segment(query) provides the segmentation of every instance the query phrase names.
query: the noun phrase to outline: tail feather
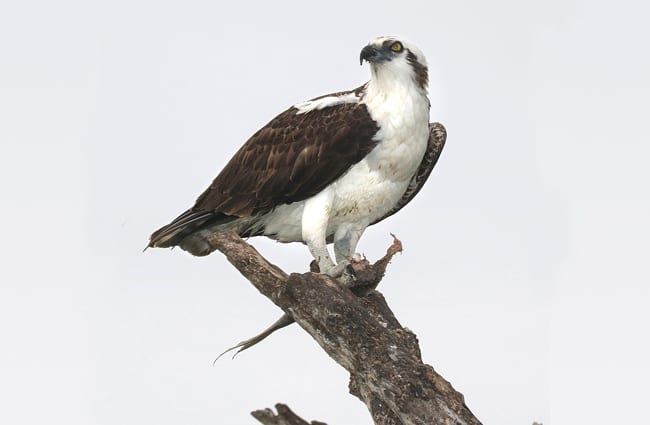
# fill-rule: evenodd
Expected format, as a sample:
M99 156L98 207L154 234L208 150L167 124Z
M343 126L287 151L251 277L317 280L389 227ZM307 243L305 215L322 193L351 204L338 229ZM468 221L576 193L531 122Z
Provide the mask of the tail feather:
M190 209L180 215L170 223L152 233L148 247L171 247L179 245L187 236L206 227L222 222L228 222L235 218L218 212L206 211L193 211Z

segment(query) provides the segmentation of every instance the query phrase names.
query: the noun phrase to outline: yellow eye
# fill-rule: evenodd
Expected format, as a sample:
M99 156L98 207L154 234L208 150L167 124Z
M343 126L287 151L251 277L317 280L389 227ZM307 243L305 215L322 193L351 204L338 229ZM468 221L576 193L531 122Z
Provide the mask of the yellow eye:
M398 41L398 42L393 43L390 48L394 52L401 52L403 48L402 44Z

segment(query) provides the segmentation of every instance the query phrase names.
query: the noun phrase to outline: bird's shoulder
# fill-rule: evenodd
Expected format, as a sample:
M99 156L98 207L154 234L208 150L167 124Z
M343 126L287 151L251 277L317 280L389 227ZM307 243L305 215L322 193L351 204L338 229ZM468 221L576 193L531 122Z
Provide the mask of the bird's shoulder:
M253 134L243 146L239 149L206 191L198 198L193 210L216 210L230 215L245 216L267 211L279 204L301 201L316 194L339 177L348 169L370 152L377 142L373 137L380 128L371 117L365 105L359 102L364 86L353 90L329 94L292 106L274 118L266 125Z

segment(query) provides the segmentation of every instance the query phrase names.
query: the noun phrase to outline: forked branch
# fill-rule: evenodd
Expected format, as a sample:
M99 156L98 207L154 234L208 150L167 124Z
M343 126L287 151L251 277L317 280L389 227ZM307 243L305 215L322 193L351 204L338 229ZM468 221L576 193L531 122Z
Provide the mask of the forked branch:
M355 266L356 277L351 288L326 275L312 272L288 275L265 259L251 246L233 232L212 234L210 241L214 248L220 250L237 269L264 295L272 301L314 338L327 354L350 373L349 392L362 400L369 409L375 424L388 425L448 425L476 425L481 424L466 406L462 395L458 392L430 366L423 363L416 335L400 325L381 294L375 288L381 280L392 256L401 250L401 243L396 238L385 256L374 264L363 262ZM270 421L257 416L265 410L253 413L264 424L307 424L307 422Z

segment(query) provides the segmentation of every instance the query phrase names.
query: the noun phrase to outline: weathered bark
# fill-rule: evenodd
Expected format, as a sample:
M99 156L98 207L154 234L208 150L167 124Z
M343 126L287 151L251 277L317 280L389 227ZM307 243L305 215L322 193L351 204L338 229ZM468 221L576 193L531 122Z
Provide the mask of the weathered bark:
M369 409L375 424L388 425L432 425L436 424L473 425L481 424L466 406L462 395L458 392L430 366L423 363L417 339L413 333L400 325L381 294L374 289L383 277L386 267L393 255L401 250L401 243L396 239L385 257L373 265L364 262L356 267L356 278L351 289L327 275L310 272L302 274L293 273L288 275L265 259L251 246L233 232L214 234L210 238L211 245L225 254L229 261L264 295L272 301L309 333L326 352L332 358L350 373L349 392L362 400ZM300 424L308 422L265 422L261 423Z

